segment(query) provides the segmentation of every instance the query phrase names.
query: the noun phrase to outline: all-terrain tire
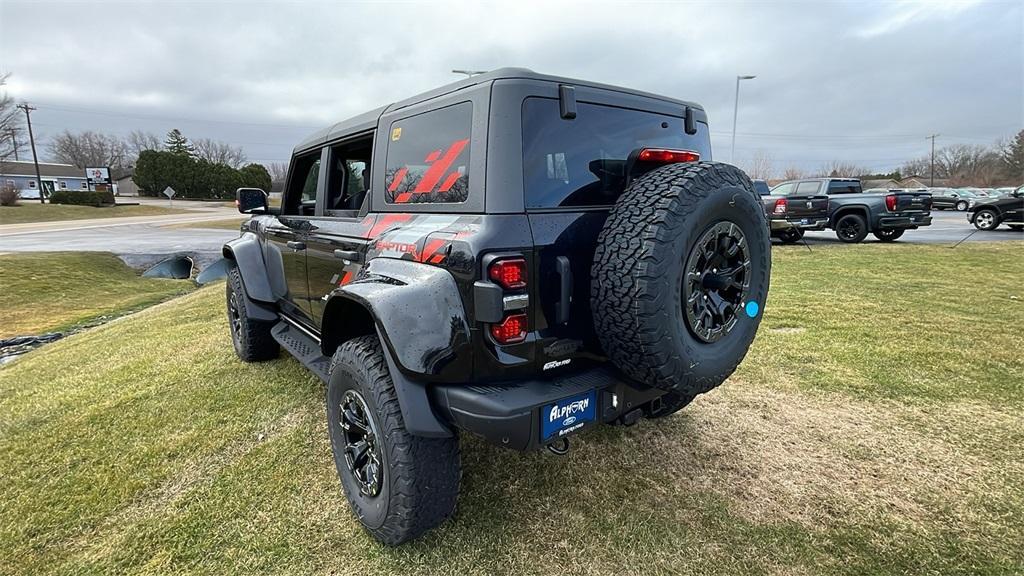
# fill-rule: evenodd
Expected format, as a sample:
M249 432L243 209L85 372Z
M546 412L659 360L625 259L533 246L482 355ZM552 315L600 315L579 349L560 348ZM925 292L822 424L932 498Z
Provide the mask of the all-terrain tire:
M869 231L866 221L863 216L856 214L845 214L836 221L835 228L837 238L841 241L847 243L860 243L865 239Z
M461 474L458 438L429 438L412 435L406 430L399 403L378 338L374 335L356 338L343 343L332 357L327 393L327 413L332 450L338 474L346 496L358 520L373 537L388 545L397 545L417 537L440 524L455 512ZM372 496L360 492L360 485L350 469L345 457L345 436L342 426L342 402L348 390L355 391L365 403L372 427L378 432L375 439L382 461L383 477L379 494Z
M710 390L722 383L742 361L757 331L769 284L771 262L769 230L760 200L746 174L731 165L707 162L666 165L634 181L624 192L610 213L599 236L592 269L591 303L595 330L606 354L627 377L644 384L691 397ZM747 282L745 311L733 314L731 327L712 343L698 336L687 317L688 307L683 303L684 275L697 242L723 225L744 235L749 266L742 281Z
M890 228L886 229L881 229L872 233L880 242L892 242L900 238L905 233L905 229L897 229Z
M239 358L246 362L254 362L270 360L278 357L280 348L278 343L273 339L271 332L274 322L261 321L249 318L246 313L244 288L238 267L232 267L228 273L226 284L226 303L228 320L234 348Z
M796 228L791 228L778 233L777 237L785 244L793 244L801 240L804 235L804 230Z

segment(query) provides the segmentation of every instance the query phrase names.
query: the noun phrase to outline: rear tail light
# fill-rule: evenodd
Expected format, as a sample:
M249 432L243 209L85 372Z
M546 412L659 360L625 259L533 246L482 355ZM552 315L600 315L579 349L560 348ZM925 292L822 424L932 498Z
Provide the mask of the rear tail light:
M500 344L512 344L521 342L525 340L527 333L527 315L520 313L507 316L500 324L491 324L490 329L491 336Z
M643 148L640 152L637 158L638 161L647 162L666 163L695 162L700 159L699 153L693 151L651 148Z
M777 199L774 208L774 214L785 214L787 211L787 201L784 197L779 199Z
M887 210L891 212L896 211L897 202L897 198L895 194L890 194L885 197L885 205Z
M488 277L503 288L509 290L517 290L526 287L527 274L526 263L523 258L511 258L507 259L498 260L490 264L488 271Z

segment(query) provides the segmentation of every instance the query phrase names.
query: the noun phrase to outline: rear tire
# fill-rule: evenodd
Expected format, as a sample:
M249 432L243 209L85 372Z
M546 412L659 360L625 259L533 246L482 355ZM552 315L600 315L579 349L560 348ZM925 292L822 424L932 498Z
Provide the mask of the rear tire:
M880 242L892 242L900 238L905 233L905 229L882 229L874 232L873 234Z
M327 392L327 410L329 434L337 472L349 503L358 520L373 537L388 545L397 545L410 540L437 526L454 513L461 476L458 438L428 438L412 435L406 430L399 403L378 338L374 336L364 336L344 342L333 355ZM360 433L360 422L367 431Z
M975 213L973 222L976 228L983 231L988 231L995 230L999 225L999 218L995 211L990 209L982 209Z
M631 183L614 206L600 234L592 268L591 302L596 333L606 354L625 375L638 382L691 397L710 390L722 383L743 359L757 331L769 286L771 249L768 226L761 203L748 177L733 165L703 162L671 164L654 170Z
M966 211L968 208L968 203L965 201L958 201L955 207L957 211Z
M835 228L836 235L839 240L846 243L859 243L863 241L868 233L868 229L867 224L864 218L858 214L847 214L842 216L836 221Z
M777 236L784 244L792 244L801 240L804 235L804 230L796 228L791 228L778 233Z
M273 338L270 332L275 322L260 321L248 318L245 306L245 295L244 288L238 268L234 267L228 272L226 284L226 301L229 326L235 351L239 358L246 362L255 362L276 359L279 355L280 346Z

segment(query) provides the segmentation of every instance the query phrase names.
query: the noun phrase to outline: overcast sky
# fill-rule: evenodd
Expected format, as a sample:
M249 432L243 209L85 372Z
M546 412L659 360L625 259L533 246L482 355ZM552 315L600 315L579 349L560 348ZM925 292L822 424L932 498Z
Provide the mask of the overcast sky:
M777 173L790 165L812 170L834 159L886 171L928 151L927 135L939 132L938 143L989 144L1024 128L1024 10L1021 2L934 2L923 4L879 2L570 4L510 2L500 4L316 3L193 2L61 3L0 1L0 71L11 72L9 92L39 108L32 117L41 139L66 129L126 134L135 128L162 134L175 126L192 138L215 138L242 146L253 162L285 161L296 142L320 126L458 79L449 70L522 66L541 72L627 86L699 102L709 111L715 159L728 161L736 74L757 74L741 87L736 163L742 165L759 149L771 154Z

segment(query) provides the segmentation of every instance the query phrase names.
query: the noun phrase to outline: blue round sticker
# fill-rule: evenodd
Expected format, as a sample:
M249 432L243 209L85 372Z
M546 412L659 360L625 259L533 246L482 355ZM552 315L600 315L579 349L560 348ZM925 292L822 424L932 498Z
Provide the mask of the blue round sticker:
M748 301L745 306L745 310L748 316L752 318L756 317L759 311L759 304L755 301Z

